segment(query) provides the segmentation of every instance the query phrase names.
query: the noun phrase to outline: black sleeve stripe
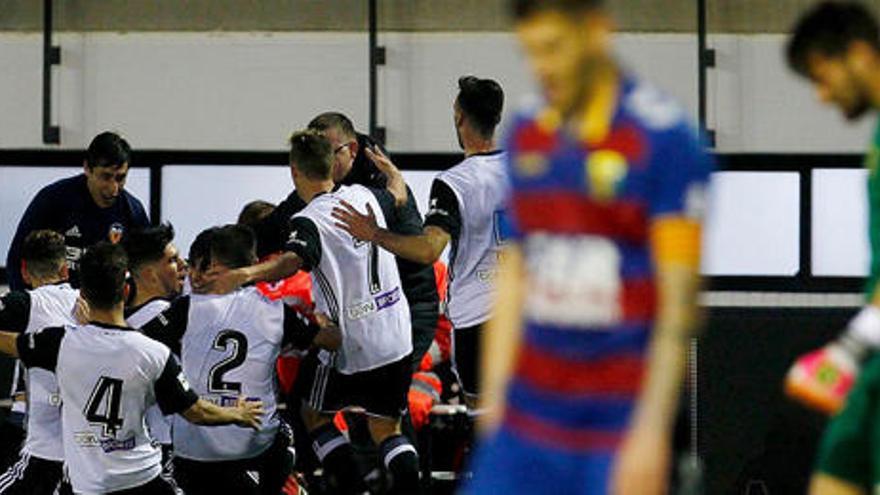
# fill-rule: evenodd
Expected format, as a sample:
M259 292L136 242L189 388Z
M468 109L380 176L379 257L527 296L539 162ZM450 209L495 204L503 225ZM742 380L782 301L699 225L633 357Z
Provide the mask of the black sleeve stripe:
M61 343L66 330L62 327L49 327L33 333L23 333L18 336L16 341L16 345L20 360L27 367L39 367L54 372L56 368Z
M426 214L424 226L435 226L441 228L449 233L454 239L460 235L462 220L459 202L455 193L449 185L440 179L435 179L431 188L429 208Z
M0 330L19 333L26 331L30 319L31 301L31 297L29 293L25 291L13 291L0 298Z
M183 412L190 408L198 399L198 395L193 391L185 377L177 359L173 354L169 354L168 358L161 374L154 384L154 390L157 403L163 414L169 415Z
M141 332L147 336L164 344L170 348L173 353L179 355L181 350L181 341L188 325L190 301L190 296L181 296L173 301L169 307L154 318L141 327Z
M299 216L291 219L289 227L290 229L290 234L286 241L285 248L287 250L293 252L303 259L304 263L303 269L307 271L311 271L320 264L322 253L321 241L319 232L313 221L305 217Z

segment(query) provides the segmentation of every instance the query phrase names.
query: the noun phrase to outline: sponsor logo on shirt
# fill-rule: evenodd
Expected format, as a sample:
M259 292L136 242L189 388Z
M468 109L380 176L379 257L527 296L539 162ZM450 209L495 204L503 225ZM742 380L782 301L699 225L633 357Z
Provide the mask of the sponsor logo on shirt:
M294 230L289 236L287 242L289 244L294 244L305 247L308 245L306 241L298 238L298 231Z
M56 392L57 393L50 393L48 399L48 404L53 407L60 407L62 404L62 402L60 394Z
M122 440L118 440L111 438L106 438L102 439L92 432L84 431L86 432L74 432L74 442L81 447L91 448L100 447L106 453L123 450L133 450L136 442L134 436Z
M397 287L392 290L376 296L374 299L358 303L348 307L346 311L347 315L350 320L356 320L361 319L369 315L393 306L400 300L401 296L400 288Z
M191 389L190 385L183 372L182 372L178 374L177 379L181 386L184 391L187 391Z
M65 236L68 237L81 237L81 234L79 229L77 225L75 225L69 229L65 232Z

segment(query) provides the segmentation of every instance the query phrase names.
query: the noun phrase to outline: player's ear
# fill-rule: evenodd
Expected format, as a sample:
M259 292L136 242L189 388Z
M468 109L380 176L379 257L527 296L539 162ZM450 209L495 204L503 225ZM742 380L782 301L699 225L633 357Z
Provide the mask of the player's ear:
M83 170L84 172L87 176L90 175L91 170L90 169L86 160L83 160Z
M62 261L60 264L58 271L58 276L59 276L61 280L67 281L69 278L69 268L66 262L67 261Z
M349 144L350 148L351 156L353 157L357 156L360 147L359 143L357 139L355 139Z
M28 273L26 260L22 259L20 263L20 271L23 281L27 286L31 286L31 278L29 273Z

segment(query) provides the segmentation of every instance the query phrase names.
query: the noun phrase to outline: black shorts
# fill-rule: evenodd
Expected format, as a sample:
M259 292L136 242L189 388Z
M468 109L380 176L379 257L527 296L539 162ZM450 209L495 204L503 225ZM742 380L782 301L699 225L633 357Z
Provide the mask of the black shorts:
M289 437L280 431L273 444L264 452L254 458L229 461L199 461L182 458L178 456L173 458L174 477L179 487L188 495L214 495L222 493L249 495L278 495L291 471L293 460L288 450ZM252 477L248 472L256 472L256 478Z
M173 486L160 476L154 478L146 484L131 488L107 493L109 495L177 495Z
M335 368L335 360L331 359L327 365L323 364L314 351L306 359L301 366L297 382L298 396L313 409L319 412L331 414L346 408L355 407L364 409L368 414L391 418L400 418L407 408L407 397L412 377L411 357L408 355L401 359L371 370L350 374L339 373Z
M452 332L452 345L453 367L459 383L466 395L471 396L478 396L480 380L480 365L482 332L485 324L479 324L472 327L454 328Z
M21 452L17 462L13 463L0 477L0 494L5 495L15 494L30 495L53 495L57 489L59 494L71 494L72 491L68 483L63 480L63 463L59 461L53 461L31 456L27 453Z

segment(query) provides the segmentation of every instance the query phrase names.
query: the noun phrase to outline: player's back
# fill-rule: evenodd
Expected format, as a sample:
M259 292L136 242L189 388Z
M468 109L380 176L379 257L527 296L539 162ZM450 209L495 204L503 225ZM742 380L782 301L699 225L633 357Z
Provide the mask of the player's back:
M468 327L487 321L491 309L493 294L492 287L496 270L498 253L502 241L498 225L506 197L508 183L505 166L506 154L499 152L472 155L459 164L438 175L436 179L448 185L456 196L461 218L461 231L459 237L453 240L449 266L449 292L447 296L447 313L456 328Z
M61 419L61 400L56 379L54 373L40 368L29 368L27 372L27 435L23 448L28 454L44 459L56 461L63 461L63 453ZM26 332L33 333L48 327L55 327L75 323L73 314L79 291L73 288L67 283L42 286L29 292L30 310Z
M338 227L331 213L342 199L364 213L370 204L380 227L388 227L384 210L373 190L356 185L342 186L332 192L315 197L305 209L292 218L305 217L314 224L320 238L320 262L311 269L317 310L328 314L339 326L343 334L343 342L337 368L340 372L349 374L373 369L400 359L412 352L411 326L408 303L403 293L397 265L393 255L373 244L359 241ZM293 231L289 243L302 242Z
M175 455L192 460L207 461L246 459L257 456L271 446L278 431L275 364L281 349L284 333L284 304L280 301L270 301L254 287L246 287L225 295L190 295L187 323L181 342L181 359L184 373L192 381L191 385L201 398L223 406L232 406L240 396L262 401L266 413L261 429L257 432L235 426L203 427L192 424L176 415L172 426Z
M68 326L60 345L56 370L64 404L62 412L63 420L65 458L71 480L77 491L88 493L101 493L142 485L156 477L160 471L161 452L152 443L147 433L144 420L145 410L156 403L155 384L164 370L170 355L168 348L130 328L95 323L83 326Z

